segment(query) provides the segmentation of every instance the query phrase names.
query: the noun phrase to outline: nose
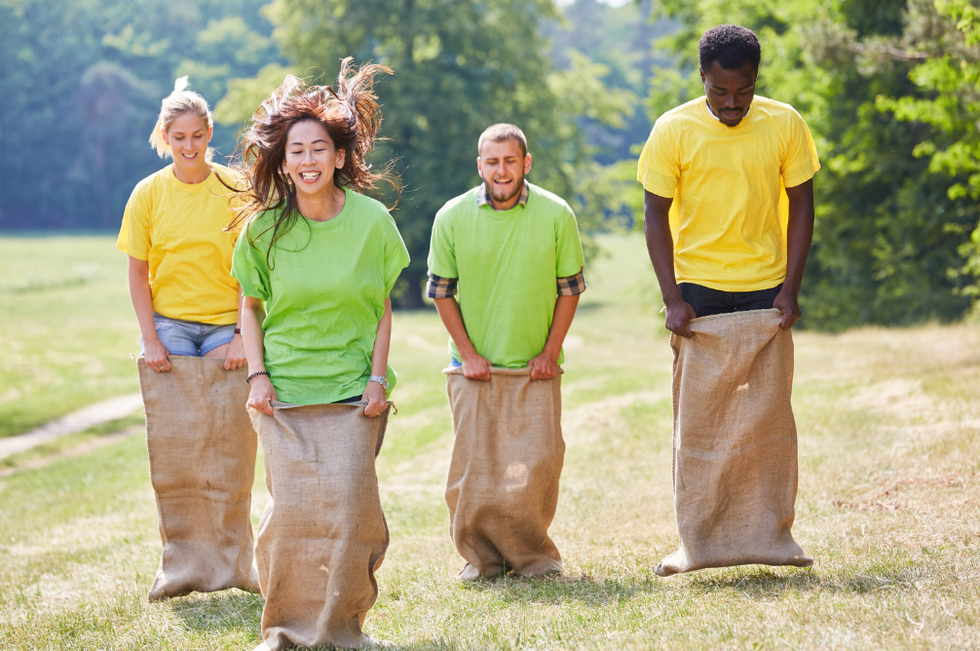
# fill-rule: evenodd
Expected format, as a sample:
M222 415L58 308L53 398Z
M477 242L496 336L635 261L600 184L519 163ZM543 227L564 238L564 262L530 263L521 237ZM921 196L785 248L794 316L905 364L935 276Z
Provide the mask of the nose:
M726 95L724 105L727 108L734 108L738 105L734 94Z

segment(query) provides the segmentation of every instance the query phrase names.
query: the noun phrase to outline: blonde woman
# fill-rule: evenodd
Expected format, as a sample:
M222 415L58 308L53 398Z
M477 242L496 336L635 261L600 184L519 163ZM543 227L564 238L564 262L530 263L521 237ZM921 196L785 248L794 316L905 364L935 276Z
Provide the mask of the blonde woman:
M141 181L135 188L126 207L116 247L129 255L129 290L141 333L140 382L147 422L147 439L152 483L157 502L163 550L161 563L149 595L150 600L229 588L258 589L253 560L253 539L249 512L257 443L246 413L245 353L239 327L239 286L230 273L236 235L226 230L234 215L231 189L237 182L232 171L211 161L212 118L206 100L188 89L186 76L177 80L173 92L165 98L149 141L161 157L172 157L172 163Z

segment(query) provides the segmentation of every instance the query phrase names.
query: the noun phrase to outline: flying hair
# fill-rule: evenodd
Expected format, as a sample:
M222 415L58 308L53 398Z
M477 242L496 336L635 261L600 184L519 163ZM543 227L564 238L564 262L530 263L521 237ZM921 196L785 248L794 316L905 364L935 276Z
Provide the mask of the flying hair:
M315 121L322 125L331 138L336 149L345 151L344 166L333 173L336 186L363 193L376 188L378 181L389 182L399 190L389 162L382 171L374 171L364 158L374 149L382 119L381 110L374 92L374 77L380 74L392 74L392 69L382 65L366 64L355 69L352 56L342 60L336 87L309 84L296 76L288 75L279 87L266 98L252 117L239 147L239 163L236 167L244 183L244 188L238 192L244 208L228 228L232 229L253 221L261 213L272 210L279 211L279 215L270 229L273 233L267 261L277 241L294 226L298 217L295 186L283 167L291 126L303 121ZM262 233L250 233L251 243Z
M149 143L161 158L171 157L172 153L169 145L163 140L162 132L169 132L174 119L185 113L191 113L199 117L210 129L213 125L213 120L208 104L201 95L193 91L187 90L190 84L187 75L175 80L174 89L162 102L158 118L149 138ZM213 155L213 151L208 147L206 159L209 163Z

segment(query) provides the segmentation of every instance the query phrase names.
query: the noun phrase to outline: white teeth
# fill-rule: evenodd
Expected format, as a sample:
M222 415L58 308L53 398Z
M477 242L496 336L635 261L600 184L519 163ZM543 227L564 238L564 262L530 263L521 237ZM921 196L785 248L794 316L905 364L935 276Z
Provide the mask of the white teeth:
M300 175L306 180L314 180L319 177L320 173L318 172L304 172Z

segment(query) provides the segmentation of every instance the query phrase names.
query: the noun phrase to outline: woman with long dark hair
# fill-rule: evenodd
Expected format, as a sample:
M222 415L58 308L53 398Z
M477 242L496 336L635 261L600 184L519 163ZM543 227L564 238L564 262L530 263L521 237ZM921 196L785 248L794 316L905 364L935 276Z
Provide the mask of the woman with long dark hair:
M246 225L236 247L232 272L244 290L243 325L250 386L248 406L264 449L271 500L262 518L256 545L260 584L266 600L262 624L265 649L327 645L357 647L368 641L361 630L364 616L378 596L373 571L380 565L388 540L374 465L387 422L387 395L395 380L387 365L391 328L390 290L410 257L386 206L362 194L387 176L373 171L364 158L373 148L382 115L372 88L375 75L391 71L377 64L353 68L350 58L343 60L336 88L310 85L291 75L262 103L245 133L242 149Z

